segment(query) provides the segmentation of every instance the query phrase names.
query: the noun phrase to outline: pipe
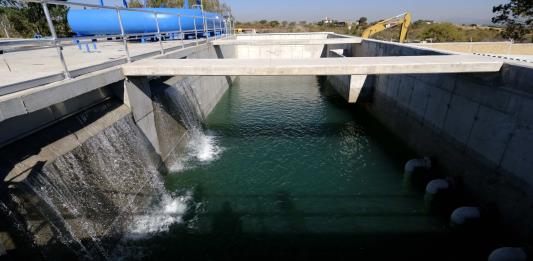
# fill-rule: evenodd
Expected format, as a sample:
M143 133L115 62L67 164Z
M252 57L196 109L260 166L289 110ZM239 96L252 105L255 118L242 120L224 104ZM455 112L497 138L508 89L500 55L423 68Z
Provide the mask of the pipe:
M189 9L189 0L184 0L183 8L185 9Z
M479 208L477 207L460 207L453 211L450 218L450 223L452 227L458 227L466 225L469 223L478 221L481 217L481 212Z
M452 183L445 179L437 179L430 181L427 185L425 190L424 201L426 209L430 212L437 213L446 213L449 209L450 194L452 187Z
M432 167L431 159L428 157L424 157L426 158L418 159L414 159L410 160L405 164L404 168L404 172L409 175L414 173L415 171L419 169L428 170Z
M203 13L198 9L166 8L139 8L141 9L123 10L120 11L122 17L124 29L126 34L130 34L157 33L156 21L154 13L158 13L159 26L161 33L179 31L179 20L181 16L181 25L183 30L191 32L194 30L194 20L196 20L197 30L201 33L204 31L202 27L203 15L210 20L217 19L218 14L214 13ZM73 32L80 36L120 34L120 28L117 20L117 14L113 10L77 9L69 9L67 16L69 24ZM212 30L212 23L210 22L207 29ZM145 12L137 12L139 11L147 11Z
M518 261L524 261L528 260L527 252L522 248L518 247L503 247L501 248L496 249L489 255L488 260L491 261L505 261L509 260Z
M426 187L426 193L432 195L434 195L447 190L450 189L451 185L450 184L447 180L443 179L435 179L428 183L428 184Z

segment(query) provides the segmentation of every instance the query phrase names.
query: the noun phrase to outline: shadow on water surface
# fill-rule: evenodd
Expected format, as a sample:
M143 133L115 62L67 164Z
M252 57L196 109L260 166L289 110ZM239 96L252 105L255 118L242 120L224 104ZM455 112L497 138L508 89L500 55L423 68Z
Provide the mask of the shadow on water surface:
M147 260L314 260L351 260L355 259L374 260L392 259L433 260L467 259L474 260L485 258L487 249L475 245L483 239L435 231L416 231L406 232L400 228L405 224L397 222L399 229L382 231L312 232L305 220L315 218L314 214L301 211L288 192L281 190L271 195L260 195L261 201L267 197L272 200L276 208L272 214L261 211L237 210L229 199L236 196L208 195L201 196L208 201L221 201L220 206L212 212L199 213L200 223L207 222L209 228L205 230L189 226L186 224L194 219L191 214L184 224L175 224L169 232L160 234L152 238L130 243L136 246L142 246L145 256L132 257ZM255 219L259 220L276 216L284 229L280 231L255 231L247 230L245 220ZM368 221L368 217L379 218L377 212L376 215L350 215L353 222L363 224ZM342 213L330 213L329 216L342 216ZM414 216L424 217L424 214L420 213ZM388 214L384 214L388 218L392 218Z

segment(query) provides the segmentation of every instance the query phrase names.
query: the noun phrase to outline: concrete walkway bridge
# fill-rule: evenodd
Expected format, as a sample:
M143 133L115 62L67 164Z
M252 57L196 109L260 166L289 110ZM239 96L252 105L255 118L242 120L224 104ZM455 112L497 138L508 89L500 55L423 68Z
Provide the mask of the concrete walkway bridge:
M442 73L464 73L499 72L504 63L500 60L481 56L459 55L442 55L438 56L410 56L376 57L325 58L305 59L185 59L181 60L171 59L163 59L145 60L129 64L123 66L123 72L125 76L163 76L186 75L211 76L255 76L320 75L344 75L409 74Z
M251 35L238 38L214 40L211 44L216 51L217 59L147 59L124 65L121 70L126 77L161 76L226 76L229 82L233 76L346 76L348 84L338 84L337 89L346 100L351 103L357 102L364 87L372 84L371 79L367 79L368 75L430 74L483 73L492 73L499 72L504 64L503 60L490 57L455 53L439 54L429 53L425 55L407 55L365 56L361 43L362 39L357 37L349 37L319 38L302 38L298 35L288 38L269 37L262 35ZM233 52L228 56L221 48L232 48Z

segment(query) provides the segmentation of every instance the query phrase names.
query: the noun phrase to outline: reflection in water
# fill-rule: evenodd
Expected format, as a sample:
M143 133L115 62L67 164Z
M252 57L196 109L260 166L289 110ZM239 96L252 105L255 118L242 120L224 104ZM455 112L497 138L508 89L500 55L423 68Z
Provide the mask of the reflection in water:
M220 211L214 214L212 225L212 233L217 237L222 237L227 238L236 236L242 233L242 224L240 219L240 215L233 210L229 202L224 202Z
M285 218L288 223L288 231L292 233L301 233L305 231L305 218L301 213L297 211L296 207L290 197L289 193L284 191L278 191L276 197L276 203L280 211Z

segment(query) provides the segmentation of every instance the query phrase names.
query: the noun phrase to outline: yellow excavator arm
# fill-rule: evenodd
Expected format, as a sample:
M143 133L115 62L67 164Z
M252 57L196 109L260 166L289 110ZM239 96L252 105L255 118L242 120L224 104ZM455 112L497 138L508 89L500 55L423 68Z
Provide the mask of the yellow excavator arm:
M362 34L362 38L368 38L377 33L396 26L401 25L399 40L400 43L403 43L406 39L410 24L411 24L411 14L408 12L402 14L385 20L371 26L366 29Z

